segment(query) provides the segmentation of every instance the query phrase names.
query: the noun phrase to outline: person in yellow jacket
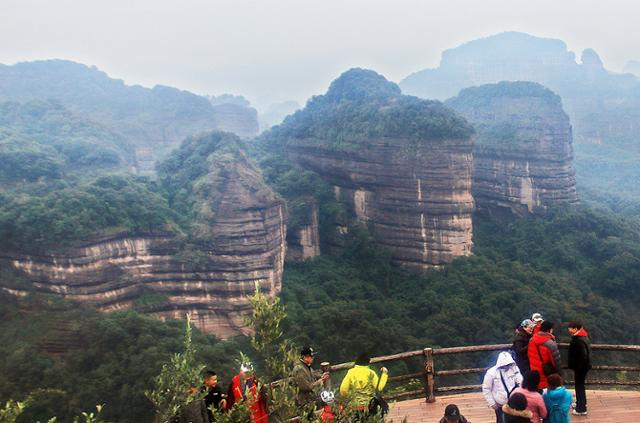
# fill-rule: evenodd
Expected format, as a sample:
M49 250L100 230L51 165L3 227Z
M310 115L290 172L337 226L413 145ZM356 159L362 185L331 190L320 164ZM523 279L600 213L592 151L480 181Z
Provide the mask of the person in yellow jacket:
M347 397L353 396L354 405L359 409L363 410L367 408L371 399L376 395L376 386L378 387L378 391L382 391L386 384L388 377L388 370L384 367L381 368L381 376L379 381L375 371L369 368L370 359L368 355L363 353L359 355L355 362L355 366L348 371L343 380L340 386L340 392L342 396Z

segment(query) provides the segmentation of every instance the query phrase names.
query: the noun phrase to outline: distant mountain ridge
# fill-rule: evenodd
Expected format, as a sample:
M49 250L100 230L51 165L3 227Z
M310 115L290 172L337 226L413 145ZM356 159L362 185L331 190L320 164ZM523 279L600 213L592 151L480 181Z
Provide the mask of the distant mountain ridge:
M10 101L22 103L34 101L55 100L71 112L89 119L115 130L125 138L135 152L135 164L144 170L153 170L153 164L187 136L207 131L219 129L231 130L245 136L257 133L257 115L249 115L250 130L244 130L241 123L228 125L229 113L217 113L213 104L206 98L187 91L160 85L148 88L137 85L127 85L121 80L111 78L105 73L96 68L65 60L46 60L20 63L10 66L0 64L0 101Z
M444 99L454 96L463 88L503 81L530 81L539 83L551 89L562 97L563 103L574 125L577 142L601 144L605 143L622 144L634 143L640 134L640 79L630 74L616 74L605 69L597 53L591 49L584 50L578 64L575 54L567 49L566 44L561 40L537 37L520 32L506 32L471 41L443 52L439 68L421 70L410 75L400 82L403 92L421 97Z

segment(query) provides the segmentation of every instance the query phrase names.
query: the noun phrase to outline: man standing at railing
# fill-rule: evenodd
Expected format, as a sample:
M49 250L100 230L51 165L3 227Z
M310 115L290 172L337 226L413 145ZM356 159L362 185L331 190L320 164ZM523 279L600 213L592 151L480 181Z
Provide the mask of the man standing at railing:
M568 326L568 330L572 337L569 347L568 358L568 367L574 371L575 388L576 396L576 406L572 413L576 415L587 415L585 381L587 373L591 368L591 362L590 357L591 353L590 342L586 331L580 322L571 322Z
M502 406L508 402L509 397L514 390L521 385L523 378L517 366L510 353L502 351L499 355L495 366L488 369L484 377L482 387L482 391L488 406L495 411L497 423L502 423Z
M324 382L328 380L330 376L327 372L321 374L313 370L311 366L314 360L315 352L311 347L307 346L302 348L299 361L295 366L292 373L293 380L298 390L296 398L297 405L301 407L307 407L311 408L318 401L320 388L322 387Z

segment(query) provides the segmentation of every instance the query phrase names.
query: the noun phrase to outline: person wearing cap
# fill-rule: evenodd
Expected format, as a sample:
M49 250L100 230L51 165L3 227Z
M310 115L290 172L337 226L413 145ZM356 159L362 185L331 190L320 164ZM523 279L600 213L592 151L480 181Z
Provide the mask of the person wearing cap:
M499 354L495 365L487 370L483 380L482 388L482 392L489 407L495 411L497 423L502 423L502 406L506 404L512 392L521 385L523 378L514 360L509 352L504 351Z
M367 412L367 408L372 398L376 395L376 391L382 391L387 383L388 375L388 370L384 367L381 368L381 375L379 379L376 372L369 367L370 361L369 355L365 353L360 353L356 359L354 367L349 370L345 376L340 386L340 394L344 397L348 397L353 396L353 405L360 411Z
M534 325L533 331L533 335L537 334L540 330L540 328L544 320L543 316L539 313L533 313L531 320L535 326Z
M527 352L529 342L532 336L533 330L535 324L530 319L524 319L516 329L514 334L514 338L512 346L512 350L514 354L514 359L522 375L523 374L530 370L529 365L528 353Z
M301 407L305 407L315 403L317 400L317 393L320 389L325 381L329 379L330 375L326 372L321 374L311 368L314 360L315 352L311 347L307 346L301 349L300 358L294 367L292 374L292 379L298 390L296 397L297 404Z
M450 404L446 406L443 418L441 419L439 423L468 423L467 419L463 416L460 413L458 406L454 404Z

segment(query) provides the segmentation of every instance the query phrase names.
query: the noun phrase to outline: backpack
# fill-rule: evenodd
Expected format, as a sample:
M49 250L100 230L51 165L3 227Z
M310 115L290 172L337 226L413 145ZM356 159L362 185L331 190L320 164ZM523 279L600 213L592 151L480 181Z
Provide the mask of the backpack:
M553 404L548 410L548 414L546 419L544 419L544 423L568 423L568 417L562 408L560 404Z

